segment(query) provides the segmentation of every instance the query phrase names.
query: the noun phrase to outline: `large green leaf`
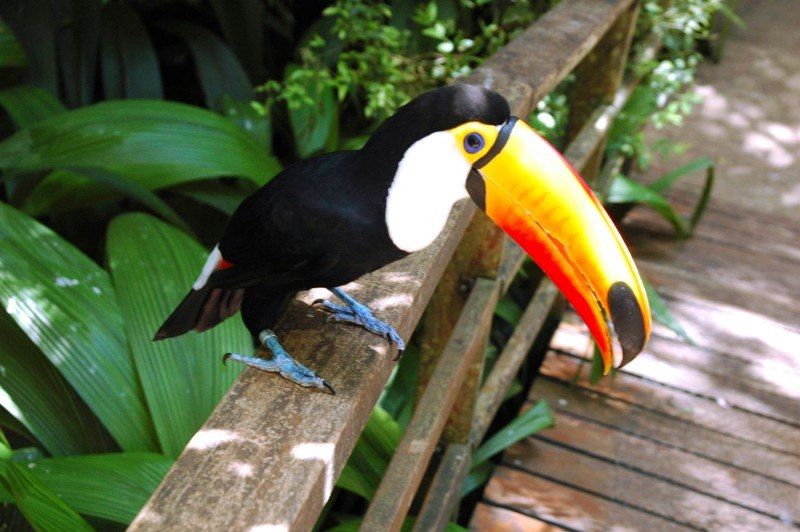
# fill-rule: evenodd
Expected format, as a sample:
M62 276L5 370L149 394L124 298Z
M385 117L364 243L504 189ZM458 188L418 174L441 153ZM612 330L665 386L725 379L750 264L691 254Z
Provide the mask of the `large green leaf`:
M22 207L25 212L34 216L50 213L66 212L120 195L127 197L139 203L172 224L190 233L190 230L181 217L165 202L154 193L130 178L101 169L87 168L86 169L58 170L45 177L26 197Z
M128 355L122 318L108 274L96 264L49 229L26 215L0 201L0 302L17 324L38 347L93 411L124 450L150 450L157 449L152 427L131 359Z
M236 57L220 38L210 31L197 24L178 20L171 20L158 25L163 29L178 36L185 41L191 52L196 71L206 99L206 103L209 107L219 111L223 109L222 97L226 95L243 102L251 101L254 97L252 86Z
M389 413L377 405L371 413L363 431L337 481L337 486L352 492L370 500L377 488L399 443L402 436L402 431L398 423L393 419Z
M130 523L164 477L174 461L163 455L152 453L110 453L104 454L48 458L27 463L28 473L50 489L71 507L81 514L124 524ZM9 503L10 493L0 493L0 499Z
M0 144L0 167L26 171L34 171L47 169L100 168L132 178L148 189L156 189L194 180L219 176L242 176L262 185L280 169L276 159L265 154L252 137L227 119L211 111L175 102L143 100L126 100L99 103L55 116L20 131Z
M56 19L53 10L53 3L49 0L27 0L23 2L0 1L0 17L11 28L17 41L24 51L27 58L26 81L31 84L47 89L53 94L58 94L59 84L56 61L57 57L55 42L57 30Z
M264 41L265 19L268 25L272 17L265 17L264 0L209 0L226 38L241 63L247 71L252 82L259 83L266 80L264 58ZM280 7L283 2L270 2L275 7Z
M0 19L0 68L17 67L23 66L27 64L27 59L22 48L7 26Z
M234 187L226 183L208 181L189 183L169 190L173 192L188 197L197 202L211 207L229 216L232 215L245 198L254 191L250 188L239 186ZM245 184L248 182L239 181L238 184Z
M12 415L53 455L60 455L95 452L108 449L109 439L106 432L62 376L4 310L0 309L0 369L0 404Z
M0 443L0 483L6 492L18 507L34 529L38 531L73 531L92 530L91 526L41 481L29 473L26 469L10 460L11 451L4 443Z
M100 36L100 26L101 0L70 0L53 3L56 9L57 20L61 21L57 34L57 46L64 99L71 108L89 104L94 95L96 68Z
M247 352L252 349L252 342L238 315L202 334L191 332L178 338L152 342L153 334L184 296L199 273L207 255L201 247L185 234L146 214L135 213L121 216L112 221L108 234L108 256L116 291L122 308L131 349L163 451L170 456L177 456L210 413L242 368L236 364L221 365L221 355L231 351Z
M137 12L125 2L112 2L104 8L102 35L101 60L103 89L106 99L135 98L163 98L162 82L157 56L148 33Z
M0 91L0 103L7 111L17 128L27 127L47 118L64 113L66 109L51 92L34 86L22 85Z

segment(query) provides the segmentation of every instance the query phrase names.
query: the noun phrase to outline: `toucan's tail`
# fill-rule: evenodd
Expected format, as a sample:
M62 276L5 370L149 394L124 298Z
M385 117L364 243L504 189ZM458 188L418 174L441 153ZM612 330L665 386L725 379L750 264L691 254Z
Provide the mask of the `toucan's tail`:
M161 326L155 335L154 340L160 340L181 335L191 330L201 332L211 328L237 312L241 306L244 289L224 289L204 287L198 290L191 290L188 294Z

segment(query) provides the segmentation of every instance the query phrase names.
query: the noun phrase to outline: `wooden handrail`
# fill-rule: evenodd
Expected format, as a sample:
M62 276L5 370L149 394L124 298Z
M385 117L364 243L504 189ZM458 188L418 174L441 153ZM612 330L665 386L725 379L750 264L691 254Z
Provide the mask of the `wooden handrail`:
M259 526L296 530L311 530L394 366L394 352L384 341L361 329L330 323L308 304L321 294L312 291L300 295L290 306L277 328L286 348L302 362L318 370L337 390L336 396L313 392L252 368L245 370L184 450L169 473L130 527L134 530L188 529L241 530ZM489 60L465 81L482 84L505 95L514 113L524 117L590 52L614 23L631 7L635 0L565 0ZM394 325L405 338L410 337L448 263L476 212L473 203L463 202L455 206L443 233L429 248L351 283L349 291L376 310L376 315ZM511 245L495 281L498 291L507 287L522 258ZM439 438L435 430L426 432L427 438ZM398 513L390 518L396 524Z

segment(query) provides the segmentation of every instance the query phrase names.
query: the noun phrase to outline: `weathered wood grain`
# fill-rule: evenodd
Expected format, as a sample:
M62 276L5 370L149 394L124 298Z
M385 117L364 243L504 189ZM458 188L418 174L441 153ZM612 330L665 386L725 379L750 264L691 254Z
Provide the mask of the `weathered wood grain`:
M800 486L797 475L800 470L800 457L756 445L748 441L712 430L591 391L547 378L540 378L532 390L530 397L532 404L542 399L546 399L556 413L556 423L561 412L568 412L572 415L587 419L610 428L721 463L758 475L779 480L794 486Z
M687 530L684 526L640 510L620 504L599 494L595 494L560 484L548 479L504 466L498 466L485 491L484 498L487 503L504 507L529 516L572 530L591 532L605 532L609 530L649 530L667 532ZM565 467L567 464L562 463L555 466Z
M594 385L589 384L590 364L575 357L552 351L546 356L540 374L576 385L595 392L686 421L772 449L800 457L800 428L776 420L730 408L711 399L694 395L679 389L666 387L624 372L617 373L613 379L604 379Z
M800 387L791 385L800 381L800 374L759 365L757 360L745 362L737 358L727 357L676 340L653 336L649 341L644 351L621 371L661 384L684 390L710 399L725 407L737 408L800 426ZM593 343L584 325L575 322L580 318L569 312L559 326L550 345L552 349L578 357L590 360Z
M176 463L131 526L133 531L171 528L233 530L266 524L298 530L311 529L393 367L394 353L383 340L359 328L328 323L322 315L299 301L293 303L277 329L287 349L302 362L314 368L336 387L336 397L304 389L271 374L248 369L240 377L178 459ZM354 282L349 292L375 309L378 316L391 322L406 339L411 333L468 223L474 206L464 202L455 208L442 235L431 247ZM309 304L316 296L306 293L303 300Z
M649 475L541 440L530 438L508 449L504 454L504 463L569 486L573 486L633 508L694 528L720 530L740 529L745 530L766 530L791 529L778 519L772 518ZM616 514L609 524L618 522ZM637 528L646 528L642 523ZM675 464L676 469L682 464Z
M539 434L536 438L580 451L652 476L671 481L688 489L716 497L778 518L789 518L800 521L800 508L797 504L800 499L800 488L792 485L742 470L646 439L628 434L572 415L567 411L561 411L555 426ZM800 471L795 472L800 478Z
M379 530L399 530L429 462L458 393L460 385L466 375L473 360L484 350L486 339L499 292L499 286L496 281L478 279L456 325L451 338L438 361L431 377L431 385L426 388L365 515L360 530L369 532Z
M479 503L476 508L470 524L470 530L478 532L492 531L495 532L556 532L565 530L561 528L533 518L520 513L503 508L489 505L484 503Z

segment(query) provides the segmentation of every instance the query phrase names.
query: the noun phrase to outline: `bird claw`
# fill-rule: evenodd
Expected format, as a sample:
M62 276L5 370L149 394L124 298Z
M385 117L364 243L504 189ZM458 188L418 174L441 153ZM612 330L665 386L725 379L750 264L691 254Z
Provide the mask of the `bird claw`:
M326 390L335 395L335 390L331 384L318 376L314 371L292 358L282 347L272 334L268 341L261 340L265 346L273 352L273 357L268 359L252 356L241 355L237 353L228 353L224 355L222 360L224 365L229 360L233 360L267 372L277 373L286 379L305 387L314 387Z
M386 339L392 344L396 345L401 353L405 348L405 342L394 327L376 318L368 307L356 301L339 289L335 289L334 293L339 297L345 301L347 305L339 305L326 300L321 305L325 311L329 313L331 319L337 322L354 324L362 327L373 333Z

